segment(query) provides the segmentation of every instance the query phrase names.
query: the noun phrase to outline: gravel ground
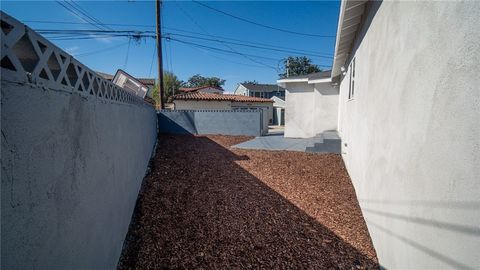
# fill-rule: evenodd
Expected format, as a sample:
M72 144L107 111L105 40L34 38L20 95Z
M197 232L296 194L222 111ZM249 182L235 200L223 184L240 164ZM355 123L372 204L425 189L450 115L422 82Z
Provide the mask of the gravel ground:
M244 268L283 269L287 268L304 269L378 269L376 254L372 244L351 183L340 156L335 154L313 154L297 152L232 149L228 147L252 138L236 136L181 136L161 135L151 173L146 177L119 265L119 269L186 268L221 269Z

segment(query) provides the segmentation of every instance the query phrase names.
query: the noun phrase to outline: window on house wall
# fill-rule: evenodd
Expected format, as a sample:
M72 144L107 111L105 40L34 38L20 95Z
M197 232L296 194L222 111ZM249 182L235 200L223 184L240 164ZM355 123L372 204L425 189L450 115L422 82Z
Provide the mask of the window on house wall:
M255 92L255 96L254 94L255 97L260 97L260 92Z
M349 86L349 93L348 97L349 99L353 99L354 98L355 90L355 62L356 58L353 58L352 62L350 63L349 72L350 77Z
M249 92L249 96L253 97L254 96L254 92Z

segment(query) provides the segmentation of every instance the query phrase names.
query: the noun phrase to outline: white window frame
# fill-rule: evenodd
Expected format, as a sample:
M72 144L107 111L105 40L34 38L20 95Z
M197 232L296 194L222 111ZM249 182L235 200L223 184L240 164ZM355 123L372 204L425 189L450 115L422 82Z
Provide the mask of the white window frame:
M356 57L354 57L351 62L349 68L349 89L348 98L349 100L353 100L355 97L355 67Z

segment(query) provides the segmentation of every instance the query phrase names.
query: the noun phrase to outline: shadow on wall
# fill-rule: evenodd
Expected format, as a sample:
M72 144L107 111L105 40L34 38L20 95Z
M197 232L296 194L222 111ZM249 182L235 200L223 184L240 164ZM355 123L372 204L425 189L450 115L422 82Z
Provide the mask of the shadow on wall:
M157 113L158 119L158 124L160 128L160 132L168 133L173 134L198 134L198 131L196 127L194 116L194 111L185 111L181 113L181 117L171 118L161 113Z
M349 269L379 269L364 222L357 204L353 209L341 203L331 203L332 209L318 209L314 211L333 211L328 217L335 218L341 217L340 212L359 212L351 214L353 219L360 217L360 221L354 220L353 239L360 239L360 234L366 237L368 244L362 248L371 252L367 256L329 229L318 220L299 208L237 163L250 161L249 155L238 155L225 148L243 141L247 137L227 137L227 147L205 137L161 135L159 139L158 151L153 165L152 172L145 180L145 188L138 198L135 212L118 269L143 268L220 268L224 269L237 268L265 268L328 269L332 268ZM347 195L341 196L355 196L352 187L348 191L336 191ZM333 196L327 195L325 200L336 200ZM342 219L334 222L342 223Z
M469 235L471 237L480 237L480 227L470 226L428 219L419 217L415 217L394 213L380 211L363 207L362 210L367 213L378 216L388 217L394 220L399 220L420 225L424 225L436 229ZM480 202L472 201L458 202L426 201L386 200L359 200L363 203L373 205L378 204L382 205L401 206L410 206L414 205L434 209L454 209L472 211L477 211L480 207ZM431 256L455 268L462 269L471 269L471 267L455 259L438 252L416 241L403 236L375 223L370 220L366 220L368 224L405 243L410 246Z

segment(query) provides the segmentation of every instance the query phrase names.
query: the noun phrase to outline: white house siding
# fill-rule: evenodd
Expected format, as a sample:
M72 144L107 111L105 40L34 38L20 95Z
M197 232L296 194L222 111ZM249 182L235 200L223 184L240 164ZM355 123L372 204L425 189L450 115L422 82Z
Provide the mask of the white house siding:
M193 100L175 100L174 102L175 106L175 110L231 110L231 102L229 101L213 101Z
M371 23L366 34L359 34L361 42L355 54L356 60L355 95L353 100L348 101L349 79L345 76L340 86L339 130L343 140L343 157L352 180L381 265L388 269L427 269L480 268L480 210L480 93L479 84L480 74L480 1L467 2L382 2L374 17L370 11L366 24Z
M314 131L315 135L323 132L329 130L337 130L338 114L339 93L338 89L332 88L330 81L325 83L320 83L314 84L314 97L315 103L313 116L312 114L314 125Z
M307 138L315 136L315 126L313 117L315 108L315 93L313 84L301 83L288 83L286 87L285 125L284 137L301 138Z
M247 96L249 95L248 93L248 89L243 86L244 85L239 84L237 87L237 88L234 92L235 95L243 95Z

